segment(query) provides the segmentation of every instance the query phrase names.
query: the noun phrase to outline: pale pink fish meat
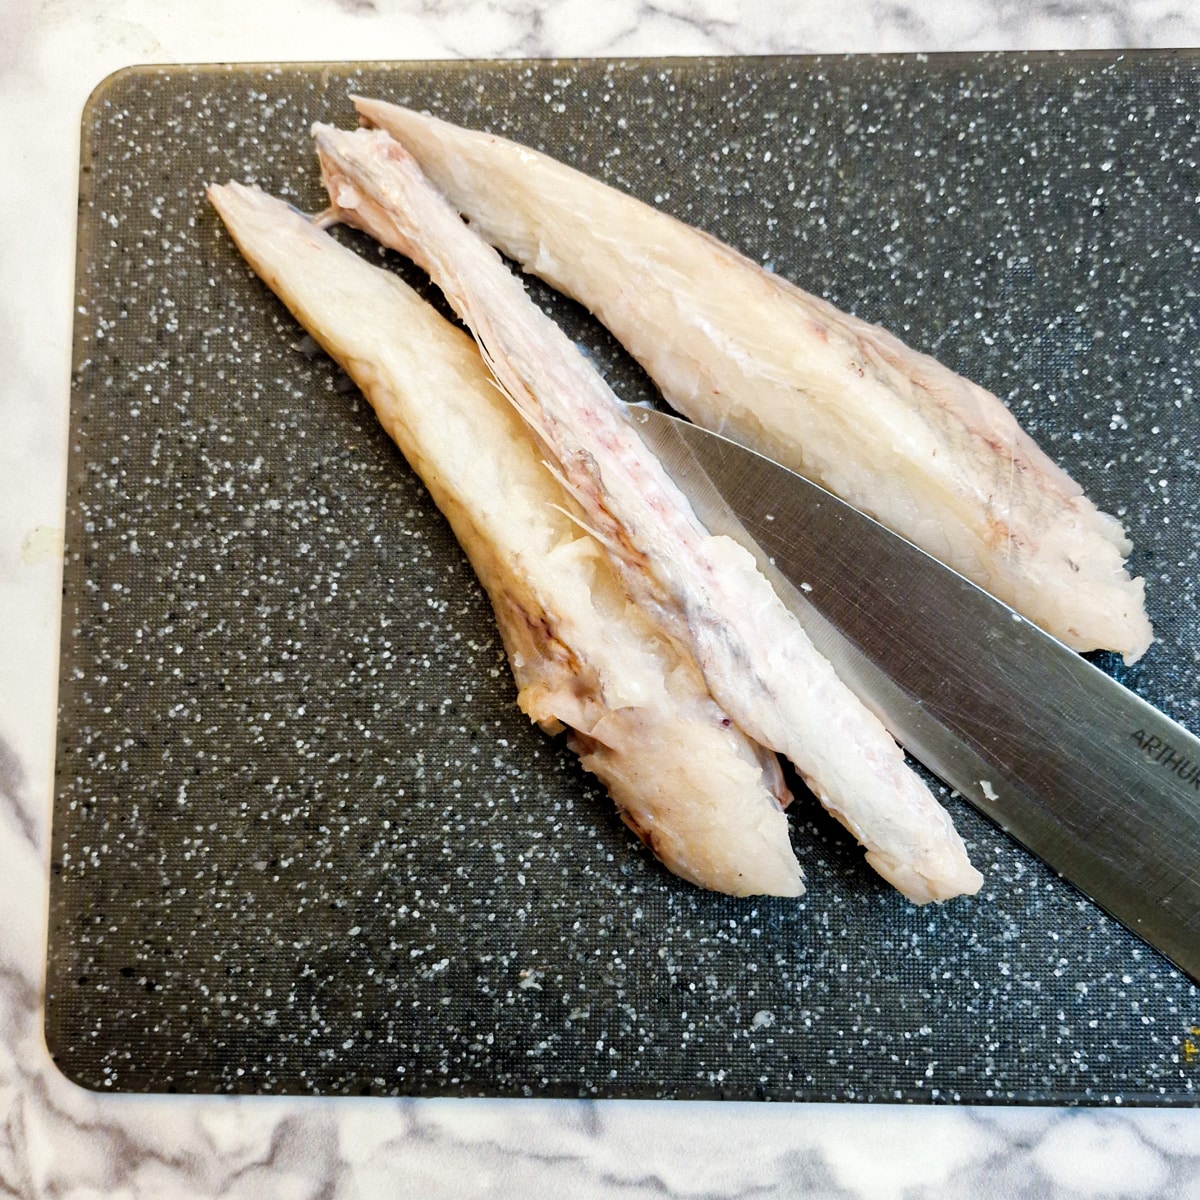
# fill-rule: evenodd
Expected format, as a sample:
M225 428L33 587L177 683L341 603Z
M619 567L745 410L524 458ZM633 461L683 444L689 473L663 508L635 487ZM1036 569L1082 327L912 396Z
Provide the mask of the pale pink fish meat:
M255 189L232 184L209 188L208 196L251 266L319 343L356 381L446 517L490 596L526 714L552 733L567 727L570 744L608 789L623 817L671 871L701 886L737 895L765 893L796 897L804 890L782 806L789 798L777 758L747 738L712 698L694 658L658 630L628 597L603 548L581 528L583 512L542 463L542 454L527 427L499 393L473 342L391 273L369 264L293 209Z
M496 248L594 312L650 374L671 404L698 423L734 438L817 481L953 567L1077 650L1112 649L1134 662L1153 640L1140 578L1131 580L1123 565L1131 547L1118 520L1098 510L1072 479L1040 450L998 398L885 332L799 289L695 228L534 150L377 100L355 99L361 117L403 143L438 189Z
M665 633L691 646L714 698L750 737L791 759L815 794L866 846L868 863L911 899L921 902L977 891L981 882L949 817L906 763L902 752L880 723L838 678L760 572L749 552L728 538L710 535L634 428L607 384L556 324L536 306L493 248L475 234L426 180L413 159L385 133L374 131L345 132L319 125L314 131L334 214L416 260L443 290L451 306L470 328L497 380L542 440L596 531L611 547L631 592L647 612L658 612Z

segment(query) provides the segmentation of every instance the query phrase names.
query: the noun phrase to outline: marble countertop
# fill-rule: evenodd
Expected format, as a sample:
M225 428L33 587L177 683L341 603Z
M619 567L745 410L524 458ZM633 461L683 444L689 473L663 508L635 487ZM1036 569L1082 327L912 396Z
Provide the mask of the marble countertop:
M46 0L8 8L0 75L6 120L0 130L8 220L0 266L0 339L6 381L0 397L0 623L0 837L6 868L0 875L5 918L0 936L0 1192L17 1196L316 1196L569 1194L579 1196L983 1196L1020 1195L1200 1197L1200 1111L542 1101L318 1100L101 1096L78 1089L56 1073L44 1047L41 1011L53 757L80 113L89 92L108 72L133 63L390 59L1173 46L1200 46L1200 16L1169 0L1035 3L1024 0L944 0L920 6L856 0L781 7L706 0L598 4L414 0L266 0L252 7L219 0L163 6L143 0Z

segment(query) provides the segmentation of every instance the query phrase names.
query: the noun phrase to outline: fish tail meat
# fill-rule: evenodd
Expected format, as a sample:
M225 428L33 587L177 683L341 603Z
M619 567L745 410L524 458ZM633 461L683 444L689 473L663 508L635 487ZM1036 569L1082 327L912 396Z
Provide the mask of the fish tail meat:
M705 887L737 895L799 895L805 890L782 808L789 798L777 758L747 737L713 698L693 657L657 629L631 600L602 548L579 527L584 514L543 465L544 454L495 384L472 341L394 275L370 264L287 205L253 188L234 184L210 187L208 196L248 262L314 338L354 379L454 530L492 602L523 710L550 733L565 729L583 764L605 784L625 821L675 874Z

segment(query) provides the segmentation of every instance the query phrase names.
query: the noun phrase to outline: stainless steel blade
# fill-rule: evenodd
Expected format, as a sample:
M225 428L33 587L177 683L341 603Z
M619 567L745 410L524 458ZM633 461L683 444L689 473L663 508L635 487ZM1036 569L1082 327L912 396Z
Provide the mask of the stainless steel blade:
M895 534L799 475L726 439L659 411L631 409L641 432L712 532L732 535L753 552L817 646L912 755L1119 920L1200 982L1200 740L1005 605Z

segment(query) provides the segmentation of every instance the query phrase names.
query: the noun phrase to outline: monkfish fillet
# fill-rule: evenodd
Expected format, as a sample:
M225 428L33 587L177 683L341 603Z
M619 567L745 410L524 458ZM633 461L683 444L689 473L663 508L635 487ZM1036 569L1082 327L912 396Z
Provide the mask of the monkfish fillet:
M749 552L729 538L709 535L652 452L643 444L618 398L563 332L531 301L521 282L431 186L403 148L381 131L314 129L333 213L411 257L428 272L474 335L497 380L547 448L592 526L613 552L627 586L646 612L657 613L665 634L691 646L714 698L752 739L790 758L817 796L865 845L869 863L906 895L918 903L976 891L982 882L948 816L908 766L899 748L877 720L838 678L761 574Z
M584 766L603 781L626 821L671 871L702 886L733 894L800 895L804 888L781 805L789 799L778 760L747 738L713 700L694 658L664 637L630 601L601 546L580 528L583 513L546 468L530 431L498 392L473 343L393 275L362 260L289 206L253 188L233 184L208 188L209 197L250 265L358 385L447 518L491 598L525 713L552 733L564 727Z
M360 116L402 142L435 185L486 240L530 271L590 308L645 368L671 404L694 421L732 437L812 478L959 571L1077 650L1117 649L1131 662L1144 653L1153 635L1144 610L1142 579L1131 580L1123 567L1130 546L1117 519L1099 512L1076 483L1043 453L998 398L880 329L815 298L697 230L542 154L495 136L463 129L382 101L356 99Z

